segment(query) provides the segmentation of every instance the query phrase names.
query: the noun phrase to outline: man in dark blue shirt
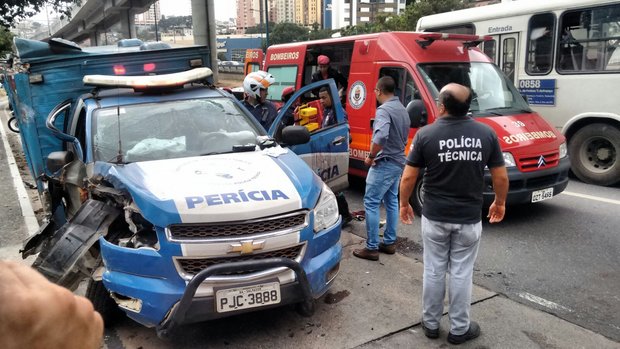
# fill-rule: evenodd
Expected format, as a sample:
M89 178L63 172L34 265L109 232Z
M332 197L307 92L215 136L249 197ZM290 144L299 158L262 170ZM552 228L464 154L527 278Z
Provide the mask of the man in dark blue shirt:
M269 73L262 71L257 71L249 74L245 77L243 84L245 94L245 98L242 103L265 129L268 130L276 117L277 117L277 109L274 104L266 99L268 87L275 82L274 77Z
M486 166L491 173L495 198L489 209L490 223L500 222L504 218L508 179L502 152L495 132L485 124L476 121L467 115L472 97L470 88L450 82L441 89L438 100L439 117L435 122L420 129L414 137L400 185L400 217L403 223L411 225L414 215L408 200L418 179L420 169L424 167L424 202L421 227L424 249L423 300L423 310L422 327L427 338L438 338L440 320L442 316L446 285L446 273L449 273L449 306L450 332L446 340L453 344L460 344L480 336L480 326L470 319L470 312L473 270L481 235L481 210L483 202L484 174Z

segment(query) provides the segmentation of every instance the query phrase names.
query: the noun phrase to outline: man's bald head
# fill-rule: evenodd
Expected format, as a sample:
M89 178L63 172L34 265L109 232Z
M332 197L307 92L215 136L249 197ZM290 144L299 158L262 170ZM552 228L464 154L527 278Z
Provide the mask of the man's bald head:
M468 87L455 83L449 83L441 89L438 100L440 104L444 106L446 113L453 116L461 117L466 115L469 110L472 96L471 91Z

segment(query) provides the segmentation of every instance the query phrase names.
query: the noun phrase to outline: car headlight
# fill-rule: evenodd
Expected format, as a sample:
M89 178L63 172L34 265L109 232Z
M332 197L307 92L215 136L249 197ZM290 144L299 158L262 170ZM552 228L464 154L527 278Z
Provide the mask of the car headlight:
M503 152L503 156L506 168L507 167L512 167L516 166L516 162L515 162L514 158L511 153L507 152Z
M566 142L563 142L559 147L559 157L562 158L566 157L567 155L567 147Z
M331 226L337 222L339 218L339 212L336 197L329 187L324 183L321 194L315 209L314 207L314 233L318 232L326 228Z

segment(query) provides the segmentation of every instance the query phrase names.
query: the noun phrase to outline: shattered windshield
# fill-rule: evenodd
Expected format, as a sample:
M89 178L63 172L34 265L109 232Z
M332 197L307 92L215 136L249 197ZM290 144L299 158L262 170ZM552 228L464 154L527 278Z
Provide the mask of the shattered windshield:
M450 63L428 64L419 65L423 77L436 100L442 87L449 83L458 83L471 88L473 95L470 111L473 116L509 115L516 112L531 112L530 108L513 85L493 63Z
M94 112L93 121L93 145L95 161L102 161L118 163L124 163L226 153L233 151L233 146L244 146L244 151L253 150L252 145L256 145L256 138L260 133L232 101L226 98L211 98L131 105L99 109Z

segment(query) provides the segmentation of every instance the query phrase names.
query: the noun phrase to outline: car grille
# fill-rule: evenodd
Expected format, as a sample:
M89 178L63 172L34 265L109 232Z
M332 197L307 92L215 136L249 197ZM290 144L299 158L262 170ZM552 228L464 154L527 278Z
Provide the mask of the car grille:
M520 168L523 172L528 172L557 166L559 162L559 154L556 150L555 152L551 152L534 156L518 158L518 164ZM540 159L542 155L544 158L544 163L542 166L540 163Z
M270 258L288 258L294 260L301 256L304 244L299 245L277 250L247 255L228 256L212 258L177 258L176 260L182 271L188 276L192 276L210 266L219 264L236 262L254 260L258 260ZM217 275L236 275L247 274L259 271L259 269L247 271L222 273Z
M300 228L306 224L306 220L307 212L305 211L289 215L250 221L221 222L210 224L199 223L193 224L180 224L172 225L168 227L171 239L176 240L191 240L215 238L221 238L240 237L244 236L296 228Z

